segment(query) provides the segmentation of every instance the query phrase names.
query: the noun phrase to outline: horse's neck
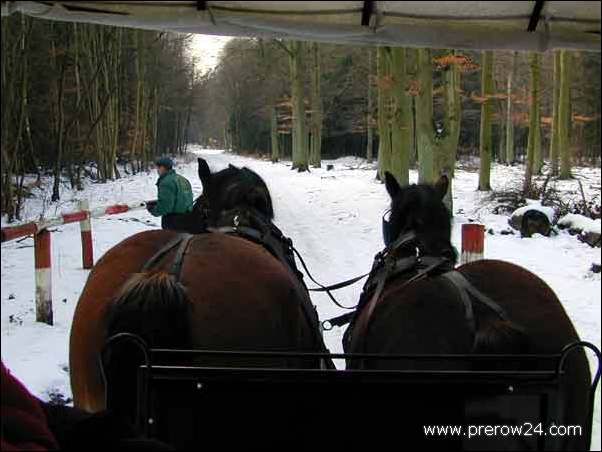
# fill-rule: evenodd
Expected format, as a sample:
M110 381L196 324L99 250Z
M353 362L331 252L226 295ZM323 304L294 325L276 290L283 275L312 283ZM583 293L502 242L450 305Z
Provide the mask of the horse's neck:
M431 235L417 234L417 240L405 246L396 253L397 258L405 258L415 256L417 247L419 250L419 255L422 257L432 257L436 258L440 257L445 258L455 264L457 259L457 254L448 237Z
M258 229L260 230L271 226L271 220L265 216L265 215L254 208L245 206L238 206L222 214L219 227L226 226L242 226L254 229Z
M457 254L448 237L432 237L427 240L423 240L420 246L421 254L425 256L434 257L442 257L447 259L454 263L457 261Z

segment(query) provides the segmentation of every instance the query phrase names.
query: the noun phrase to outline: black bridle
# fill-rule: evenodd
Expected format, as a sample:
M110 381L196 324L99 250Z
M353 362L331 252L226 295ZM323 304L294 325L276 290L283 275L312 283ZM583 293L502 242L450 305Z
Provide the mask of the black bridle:
M340 304L330 292L352 285L370 275L371 271L355 277L328 286L324 286L313 278L299 252L294 247L293 249L308 276L319 288L310 288L309 291L316 292L325 292L333 302L337 306L343 309L352 310L356 309L357 305L350 307ZM390 219L391 209L389 209L382 215L382 229L383 239L385 246L385 251L393 245L395 248L401 246L397 242L393 244L394 239ZM323 322L323 328L327 330L332 329L332 326L340 326L346 323L353 313L349 313ZM402 238L404 244L406 244L407 235ZM383 251L377 255L377 259L382 255Z
M386 248L393 242L394 238L392 232L392 227L390 219L391 209L389 209L383 214L382 219L382 228L383 240Z

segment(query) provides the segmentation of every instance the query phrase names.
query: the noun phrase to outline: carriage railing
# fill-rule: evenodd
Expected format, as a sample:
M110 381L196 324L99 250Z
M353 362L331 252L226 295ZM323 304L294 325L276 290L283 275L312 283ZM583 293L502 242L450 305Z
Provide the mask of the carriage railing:
M112 348L124 342L134 343L141 350L144 360L138 368L138 390L137 423L150 435L154 421L151 395L154 385L162 381L193 381L199 390L216 383L257 382L275 384L351 384L437 385L443 382L448 386L469 387L476 385L493 393L504 393L512 397L513 393L541 395L545 401L545 423L556 423L562 419L563 397L561 385L565 370L566 361L570 354L579 349L589 349L595 354L598 365L593 375L589 396L589 411L584 427L586 435L591 436L595 392L600 379L600 350L590 342L580 341L569 344L558 354L444 354L440 355L422 354L323 353L280 351L157 349L150 348L140 336L127 333L120 333L108 339L103 350L103 356ZM429 363L429 368L395 369L355 369L345 370L320 368L308 368L237 366L237 360L284 360L288 363L292 360L344 360L348 362L362 361L366 367L377 362L395 361L399 363ZM540 450L547 450L554 439L544 436L538 440ZM216 359L227 361L227 365L207 364Z

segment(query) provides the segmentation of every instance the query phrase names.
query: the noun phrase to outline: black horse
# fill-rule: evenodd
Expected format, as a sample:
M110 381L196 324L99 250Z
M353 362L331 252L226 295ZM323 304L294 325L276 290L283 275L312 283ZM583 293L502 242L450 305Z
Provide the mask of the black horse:
M205 218L206 227L217 228L232 225L233 215L239 215L238 222L242 221L251 225L261 219L262 222L272 222L274 218L274 212L270 194L267 186L261 177L251 170L245 167L241 168L231 165L224 169L212 174L205 159L198 158L198 174L203 186L203 194L195 201L193 211Z
M373 276L364 289L358 310L345 336L345 351L353 353L420 354L558 354L567 344L580 340L562 305L550 287L538 277L519 266L496 260L482 260L460 266L455 273L456 253L450 241L451 217L442 200L447 191L448 179L444 176L434 185L413 185L401 187L390 173L386 173L386 188L391 198L391 216L385 227L391 242L385 252L385 257L375 265ZM589 368L585 354L581 350L570 355L567 362L565 381L568 396L562 418L564 424L585 425L588 410ZM399 361L355 361L347 362L350 368L402 368L406 364ZM588 450L590 438L582 436L566 437L566 449ZM414 361L411 365L421 365Z
M272 222L274 218L274 213L270 194L267 186L261 177L251 170L245 167L241 168L231 165L220 171L212 173L206 161L198 157L198 174L203 186L203 193L194 201L192 212L177 215L173 220L171 230L193 234L198 234L208 232L208 227L213 229L232 225L234 216L238 215L237 222L243 221L248 225L257 226L259 222L263 225Z

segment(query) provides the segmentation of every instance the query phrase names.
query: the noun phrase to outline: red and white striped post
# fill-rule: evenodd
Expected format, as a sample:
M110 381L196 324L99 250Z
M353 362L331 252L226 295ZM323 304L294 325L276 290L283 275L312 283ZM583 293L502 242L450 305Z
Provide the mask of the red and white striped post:
M36 297L36 321L45 323L49 325L53 325L52 295L51 247L51 234L48 230L44 229L34 235L35 271Z
M89 210L89 204L88 200L81 200L79 203L80 210L86 213L86 218L80 222L81 239L82 247L82 264L84 269L91 269L93 266L93 252L92 231Z
M483 259L484 255L484 245L485 229L484 225L472 223L462 225L462 248L461 263L464 264Z
M93 248L92 244L91 219L108 215L113 215L145 208L147 203L143 201L125 204L118 204L100 207L90 210L87 201L81 201L79 211L66 213L56 217L14 226L0 228L0 238L2 243L22 237L30 235L34 236L36 304L36 320L51 325L53 324L52 295L51 250L51 233L48 228L60 225L79 222L81 231L83 268L88 269L93 267Z

